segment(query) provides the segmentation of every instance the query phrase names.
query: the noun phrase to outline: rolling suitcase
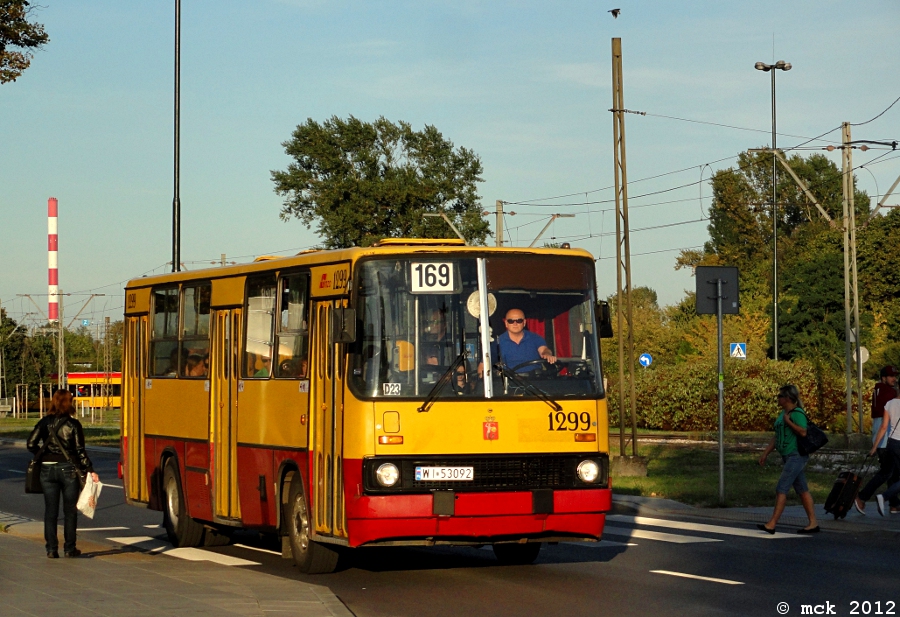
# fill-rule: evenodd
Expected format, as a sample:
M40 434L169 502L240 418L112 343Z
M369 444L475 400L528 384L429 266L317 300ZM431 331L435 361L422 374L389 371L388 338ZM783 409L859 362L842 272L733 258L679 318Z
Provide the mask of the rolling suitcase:
M844 471L839 474L830 493L825 501L824 508L827 513L833 514L835 520L844 518L853 506L864 477L861 469L859 474L852 471Z

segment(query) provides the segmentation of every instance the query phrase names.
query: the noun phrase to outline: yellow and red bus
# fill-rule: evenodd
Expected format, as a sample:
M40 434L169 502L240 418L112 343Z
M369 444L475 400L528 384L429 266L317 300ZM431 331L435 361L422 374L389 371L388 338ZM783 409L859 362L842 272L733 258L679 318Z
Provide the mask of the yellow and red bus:
M121 408L121 372L115 371L110 373L100 372L70 372L66 374L66 381L68 389L74 396L73 404L78 408L84 407L91 408Z
M387 239L372 247L308 252L292 257L256 259L255 263L135 279L126 288L122 449L127 501L161 511L170 540L178 547L225 542L230 529L249 528L281 535L283 552L305 572L329 572L337 565L337 547L401 545L492 545L499 561L530 564L545 542L599 540L611 502L607 408L601 369L593 258L583 250L469 247L456 240ZM513 309L521 310L529 331L542 337L558 362L535 359L509 367L496 340L506 329L506 314Z

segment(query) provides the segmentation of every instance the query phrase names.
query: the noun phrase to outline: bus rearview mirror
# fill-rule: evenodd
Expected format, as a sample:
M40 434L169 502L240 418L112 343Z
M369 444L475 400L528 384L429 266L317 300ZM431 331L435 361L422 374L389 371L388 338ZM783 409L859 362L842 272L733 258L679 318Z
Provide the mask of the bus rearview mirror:
M352 308L334 308L332 311L332 343L354 343L356 340L356 311Z
M599 301L597 307L598 338L611 338L614 336L611 319L611 313L608 301Z

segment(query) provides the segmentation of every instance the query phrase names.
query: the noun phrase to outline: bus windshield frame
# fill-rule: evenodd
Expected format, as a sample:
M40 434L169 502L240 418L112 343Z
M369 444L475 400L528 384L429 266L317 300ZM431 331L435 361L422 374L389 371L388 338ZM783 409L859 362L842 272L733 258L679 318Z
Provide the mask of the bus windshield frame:
M349 347L349 389L361 400L423 401L430 395L437 400L537 400L546 396L552 400L597 399L605 397L595 313L596 298L593 261L582 257L527 254L429 253L371 257L357 262L353 286L358 328L356 342ZM537 355L538 348L558 358L552 365ZM519 310L524 316L512 315L514 323L506 324L509 312ZM527 362L507 363L504 354ZM515 328L521 330L523 317L525 333L519 341Z

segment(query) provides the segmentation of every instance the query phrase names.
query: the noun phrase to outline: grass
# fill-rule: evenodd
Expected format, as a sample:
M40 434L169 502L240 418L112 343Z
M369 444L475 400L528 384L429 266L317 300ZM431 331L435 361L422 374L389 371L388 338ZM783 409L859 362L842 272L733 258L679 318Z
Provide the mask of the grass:
M104 412L104 423L90 424L90 417L79 418L83 425L86 444L91 446L118 447L120 443L119 411L115 410L111 412ZM0 418L0 437L19 439L26 439L31 433L39 418L37 413L33 413L27 418L14 418L10 417Z
M692 447L678 447L662 445L644 445L638 453L649 458L647 477L613 477L613 491L618 494L662 497L692 505L704 507L718 507L718 453L715 449ZM769 506L774 505L774 490L782 469L777 453L771 454L765 467L758 466L759 452L725 452L725 485L726 507ZM830 491L837 474L831 471L814 471L807 467L806 474L810 490L816 503L822 503ZM796 494L791 490L787 504L799 504Z

